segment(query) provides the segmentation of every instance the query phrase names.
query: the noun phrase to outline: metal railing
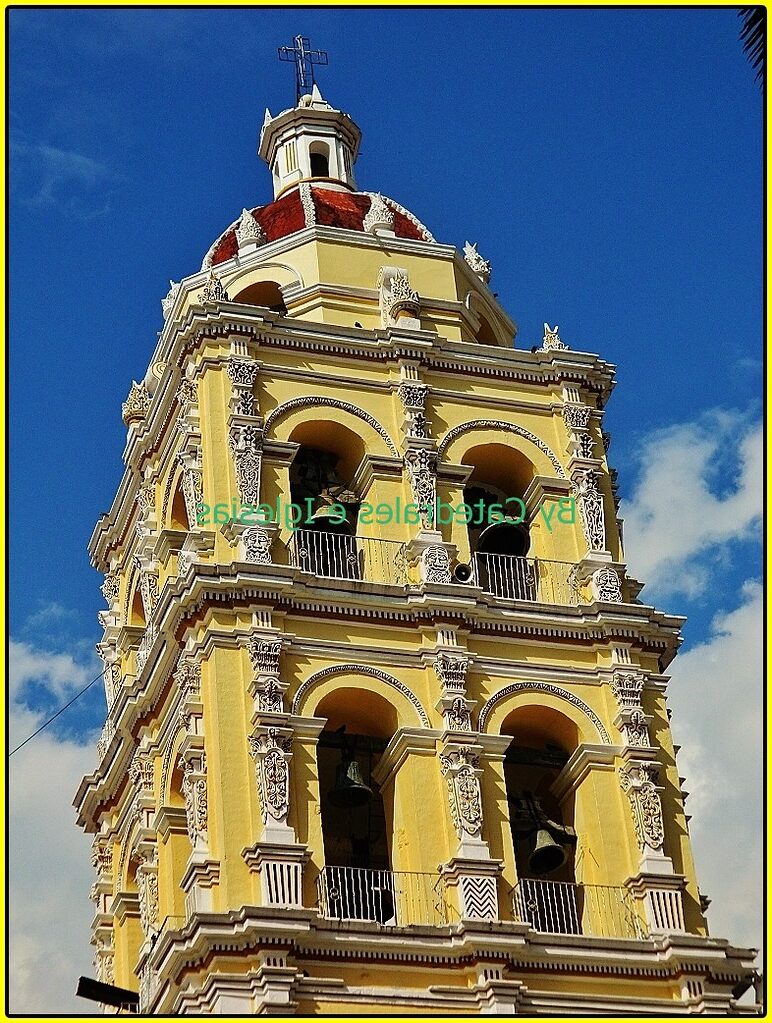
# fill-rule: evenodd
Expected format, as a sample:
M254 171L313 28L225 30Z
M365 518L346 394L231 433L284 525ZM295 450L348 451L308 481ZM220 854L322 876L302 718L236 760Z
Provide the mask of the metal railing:
M530 924L534 930L545 933L586 935L596 937L611 937L641 939L647 936L646 927L636 911L635 901L629 891L622 887L590 885L535 879L521 879L512 890L514 916L516 920Z
M562 605L578 604L578 588L575 580L576 566L568 563L497 554L475 553L473 562L475 583L488 593L502 598Z
M318 906L322 916L331 919L358 921L375 921L386 926L406 926L411 924L442 925L448 923L448 910L444 880L440 875L414 872L400 872L336 866L325 866L317 879Z
M290 539L289 547L292 563L303 571L320 577L347 580L359 580L399 585L407 584L407 570L405 545L401 542L312 530L297 530Z

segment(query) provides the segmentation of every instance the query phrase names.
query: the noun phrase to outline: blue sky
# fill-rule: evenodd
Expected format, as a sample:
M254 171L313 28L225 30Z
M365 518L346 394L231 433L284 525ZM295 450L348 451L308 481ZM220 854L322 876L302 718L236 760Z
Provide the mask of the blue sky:
M750 606L747 587L760 576L758 459L739 457L758 435L761 406L761 96L738 40L735 10L276 9L42 10L10 11L11 285L10 403L12 636L28 653L70 659L71 681L27 660L14 698L28 723L61 700L92 667L101 579L89 566L86 545L96 519L108 508L119 480L125 433L119 412L132 378L142 379L161 324L160 300L173 280L195 272L210 244L242 209L270 199L269 173L254 153L264 108L283 109L295 99L292 68L276 59L276 49L301 31L331 56L318 78L327 99L351 113L364 131L357 182L403 202L444 242L474 241L495 266L492 286L520 327L519 346L537 344L547 319L572 348L595 351L618 366L619 383L606 414L626 512L631 572L651 581L643 595L688 618L686 648L711 650ZM104 712L99 686L53 730L65 742L78 743ZM674 534L682 548L664 557Z

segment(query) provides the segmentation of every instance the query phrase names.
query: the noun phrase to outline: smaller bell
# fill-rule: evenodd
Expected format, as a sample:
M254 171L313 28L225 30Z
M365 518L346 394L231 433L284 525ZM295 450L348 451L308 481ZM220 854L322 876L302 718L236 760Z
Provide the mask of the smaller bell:
M372 790L364 783L358 762L354 759L345 756L337 767L335 787L329 792L329 800L332 805L344 808L354 808L366 804L373 796Z
M534 849L529 858L529 868L535 875L542 875L550 873L560 868L566 861L566 853L562 846L555 842L548 830L542 828L537 831Z

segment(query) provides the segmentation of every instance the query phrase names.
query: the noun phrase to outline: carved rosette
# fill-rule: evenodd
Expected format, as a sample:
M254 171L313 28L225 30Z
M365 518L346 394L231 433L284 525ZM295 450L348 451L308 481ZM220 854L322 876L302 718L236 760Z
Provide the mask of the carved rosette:
M478 251L476 244L472 244L467 241L464 246L463 252L465 261L472 270L484 283L488 283L492 274L492 266L490 262L482 257Z
M609 566L605 566L595 571L592 576L593 591L597 600L607 602L622 602L622 597L621 584L619 575L615 569Z
M122 417L124 422L127 426L135 422L141 422L146 418L150 405L150 396L144 382L139 383L132 381L131 389L126 400L122 405Z
M203 503L203 474L201 464L201 452L199 447L195 447L178 455L178 460L182 468L182 484L187 516L190 530L196 528L198 519L199 508Z
M182 791L185 799L187 830L194 851L207 848L208 808L206 766L206 758L203 749L189 749L180 757L179 765L183 773Z
M261 813L264 825L271 820L285 825L289 810L289 763L292 755L291 750L292 741L291 736L286 729L271 728L258 735L249 738L250 751L255 761L257 784L261 807Z
M572 476L573 491L578 503L587 544L590 551L603 551L605 547L605 525L603 501L597 485L597 473L591 469L583 469L575 472Z
M426 438L428 434L428 422L425 412L428 387L422 384L413 382L403 382L400 386L398 392L405 414L405 420L404 424L405 434L408 438Z
M248 651L254 674L254 690L257 701L257 711L265 713L284 713L283 695L287 685L280 680L279 663L282 643L280 639L252 638L248 644Z
M644 854L648 850L661 851L664 843L664 827L661 800L656 787L658 776L658 768L655 764L644 763L628 765L620 770L620 779L623 790L629 797L636 834L640 849Z
M632 672L614 671L611 683L611 689L618 703L619 711L617 721L626 745L634 747L647 747L651 745L647 724L647 720L642 707L642 694L645 678L642 674Z
M242 505L257 506L260 502L260 476L263 440L263 429L255 425L233 424L230 433L230 447L233 455L238 493Z
M418 448L411 448L406 452L404 460L410 484L413 502L418 508L422 526L430 529L434 527L434 523L436 511L436 477L437 457L436 452L423 447Z
M475 838L480 835L483 821L481 793L479 779L481 772L479 764L479 755L468 746L447 748L440 756L441 770L447 781L451 816L458 837L462 839L465 835Z
M421 554L420 558L421 576L423 581L427 583L451 583L450 557L446 548L440 544L433 544L426 547Z
M568 346L562 342L559 336L559 328L557 325L552 329L546 321L544 324L544 333L541 351L562 350L567 350Z

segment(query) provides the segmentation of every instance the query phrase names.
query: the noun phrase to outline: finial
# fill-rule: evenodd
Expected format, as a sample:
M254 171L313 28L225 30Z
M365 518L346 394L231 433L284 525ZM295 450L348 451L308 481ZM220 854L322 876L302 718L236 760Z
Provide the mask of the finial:
M544 333L542 351L559 350L567 350L568 346L563 343L559 336L559 328L557 324L553 329L545 321L544 326Z
M492 266L490 262L482 257L477 250L476 243L472 244L467 241L464 246L464 259L473 271L484 283L488 283L492 274Z

